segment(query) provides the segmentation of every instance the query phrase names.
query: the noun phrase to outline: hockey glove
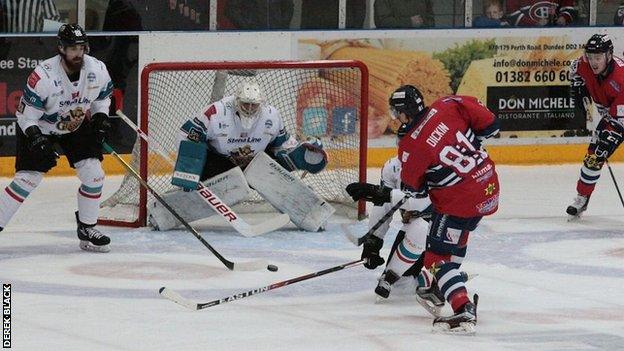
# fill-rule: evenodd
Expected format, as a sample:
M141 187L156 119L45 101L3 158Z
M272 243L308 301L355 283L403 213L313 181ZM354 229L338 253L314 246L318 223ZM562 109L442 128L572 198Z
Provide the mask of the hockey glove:
M56 161L59 157L59 155L54 148L54 147L48 138L42 134L38 126L29 126L24 132L28 139L28 146L30 150L37 153L41 157L41 161L46 167L44 168L51 168L56 165Z
M357 200L364 199L365 201L372 202L375 206L380 206L391 201L391 188L371 184L367 183L350 183L346 188L347 193L349 194L354 201L359 201Z
M366 259L364 266L369 269L374 269L381 265L385 264L385 260L379 255L380 250L383 245L383 240L374 235L368 235L366 239L363 244L363 249L361 257L362 259Z
M110 123L109 118L106 114L102 113L97 113L92 116L91 121L91 126L96 138L99 143L103 144L106 140L109 132L111 128L111 124Z

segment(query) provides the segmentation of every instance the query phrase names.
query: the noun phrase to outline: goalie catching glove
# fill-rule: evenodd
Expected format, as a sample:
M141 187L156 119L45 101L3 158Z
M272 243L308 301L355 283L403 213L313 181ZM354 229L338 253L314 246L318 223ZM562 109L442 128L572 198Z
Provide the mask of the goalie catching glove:
M323 150L323 146L320 139L314 138L301 143L297 147L287 150L281 150L276 153L276 160L285 168L289 171L300 170L306 171L310 173L315 174L323 170L326 166L328 162L327 153Z
M355 202L361 199L372 203L377 206L382 206L383 204L391 202L391 193L392 189L388 187L366 183L350 183L346 188L347 192Z

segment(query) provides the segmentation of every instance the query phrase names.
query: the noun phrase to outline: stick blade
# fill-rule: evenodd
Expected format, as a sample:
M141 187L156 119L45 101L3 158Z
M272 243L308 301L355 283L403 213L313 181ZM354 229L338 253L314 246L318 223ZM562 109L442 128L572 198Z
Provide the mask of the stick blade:
M161 287L159 290L159 294L165 298L187 308L191 310L198 310L198 304L192 301L181 296L181 295L174 291L165 287Z
M258 261L238 262L234 263L232 270L237 271L255 271L259 270L266 269L269 263L267 261L263 260L256 260Z

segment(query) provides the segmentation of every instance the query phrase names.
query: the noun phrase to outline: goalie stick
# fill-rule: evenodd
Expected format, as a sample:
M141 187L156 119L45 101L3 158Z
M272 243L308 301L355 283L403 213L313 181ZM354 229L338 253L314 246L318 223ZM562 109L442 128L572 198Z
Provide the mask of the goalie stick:
M292 284L324 275L363 264L366 261L362 259L360 260L354 261L336 266L323 270L297 277L287 280L274 283L270 285L254 289L244 292L232 295L219 299L203 303L199 303L183 297L178 293L166 287L161 287L158 292L164 297L191 310L201 310L221 304L233 301L283 287Z
M179 214L165 202L159 194L141 178L139 174L114 150L104 141L103 146L104 150L108 152L116 158L124 167L129 172L166 208L171 212L173 216L183 224L186 228L189 231L199 240L230 270L244 271L257 270L267 267L267 261L254 261L239 263L235 263L226 259L203 238L189 223L179 216Z
M254 224L250 224L245 221L211 191L199 181L197 192L203 201L209 205L212 209L229 223L237 232L246 237L252 237L261 235L278 229L290 222L290 217L286 214L280 214L260 223ZM116 113L125 123L136 131L140 137L148 143L160 156L173 166L175 163L168 154L164 148L159 143L152 139L145 133L120 110L117 110Z
M385 215L381 217L379 221L373 225L368 232L364 235L360 237L350 231L347 224L340 225L347 239L357 246L361 246L368 237L369 235L373 235L373 233L387 221L392 218L394 214L408 199L413 196L409 194L405 194L405 196L390 209ZM412 217L413 219L422 217L425 214L421 212L419 215Z

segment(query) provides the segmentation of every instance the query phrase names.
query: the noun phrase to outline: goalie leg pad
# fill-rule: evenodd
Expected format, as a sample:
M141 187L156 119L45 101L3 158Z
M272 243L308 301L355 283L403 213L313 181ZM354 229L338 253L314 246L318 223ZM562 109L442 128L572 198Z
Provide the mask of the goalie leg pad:
M265 153L261 151L246 168L244 173L248 183L272 205L280 211L289 215L292 222L300 228L307 231L318 231L335 211L331 205L316 194L297 177L289 172Z
M235 167L228 171L211 178L203 182L203 184L229 206L234 205L249 198L251 191L244 177L243 173L239 167ZM163 194L162 197L168 205L172 207L182 218L189 222L205 218L216 214L213 209L200 198L198 192L188 192L177 189L176 190ZM153 199L148 206L149 216L149 220L153 227L159 230L169 230L182 224L159 202Z

